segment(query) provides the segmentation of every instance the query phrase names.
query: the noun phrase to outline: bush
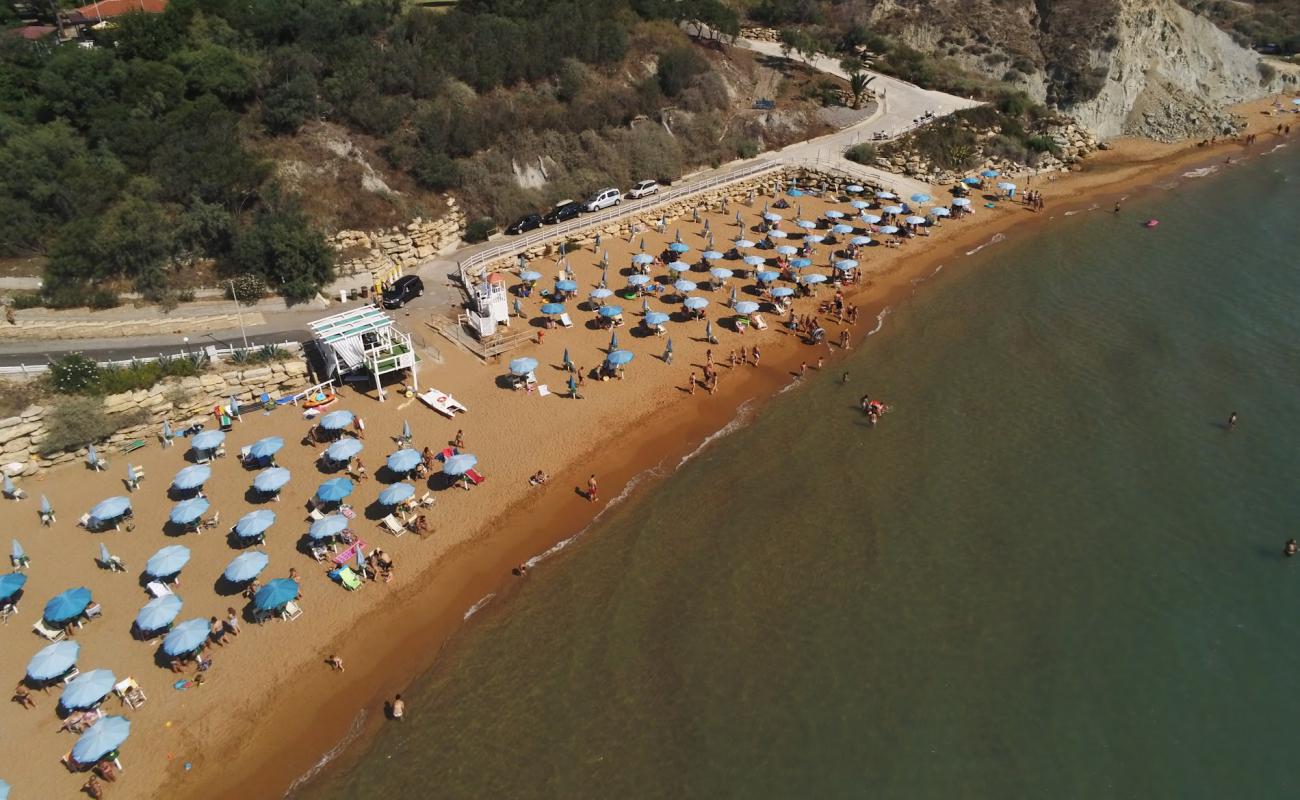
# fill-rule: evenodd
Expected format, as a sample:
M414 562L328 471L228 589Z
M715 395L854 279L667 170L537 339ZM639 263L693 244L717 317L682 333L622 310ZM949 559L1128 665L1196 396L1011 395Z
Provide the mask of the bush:
M65 394L73 394L96 391L100 375L100 369L96 362L81 353L73 352L51 361L50 366L50 379L53 389L57 392Z
M1024 141L1025 146L1031 151L1039 153L1049 152L1055 155L1059 155L1060 148L1056 141L1050 136L1041 135L1037 136L1027 137Z
M11 304L14 309L19 310L41 307L43 306L43 301L39 292L16 292L11 299Z
M104 289L97 289L90 292L86 299L86 304L89 308L97 310L102 310L114 308L121 305L121 301L116 292Z
M846 150L844 154L845 158L860 164L874 166L879 154L875 145L867 143L862 143L853 146Z
M696 76L709 70L709 63L692 46L680 46L668 50L660 54L656 76L660 89L666 97L673 98L682 92Z
M466 242L473 243L485 241L494 233L498 230L495 221L489 217L481 217L474 220L467 225L463 237Z
M17 415L26 408L39 402L44 394L45 390L44 382L36 380L16 380L0 382L0 417L9 417Z
M112 434L116 428L114 421L105 411L101 400L93 397L72 397L57 402L47 411L44 421L47 433L40 443L41 453L47 455L62 451L74 450L102 440Z
M237 300L240 305L253 305L267 294L267 286L265 280L259 275L252 273L242 273L225 282L225 294L227 299Z

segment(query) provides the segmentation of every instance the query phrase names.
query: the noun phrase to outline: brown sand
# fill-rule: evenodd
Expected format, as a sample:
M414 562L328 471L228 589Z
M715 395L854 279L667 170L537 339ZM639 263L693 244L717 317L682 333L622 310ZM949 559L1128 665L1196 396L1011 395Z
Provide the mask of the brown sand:
M24 485L33 498L4 506L33 563L19 614L0 634L11 639L0 652L0 673L16 681L43 642L29 631L47 598L70 586L89 586L105 613L79 633L81 670L104 667L140 681L151 700L131 717L133 734L122 750L126 771L109 792L114 797L276 797L355 727L362 734L382 723L382 703L429 666L470 605L491 592L509 595L511 567L580 529L639 472L658 463L670 464L731 418L745 398L764 398L791 379L791 369L824 354L833 370L838 350L803 346L768 314L769 331L740 336L718 322L723 292L699 292L710 298L722 381L717 395L685 395L685 377L704 362L703 323L669 323L676 352L672 367L659 361L664 339L635 336L641 303L618 300L627 313L620 344L636 354L625 381L587 382L584 401L531 395L498 387L505 365L484 367L446 342L439 342L445 362L425 361L420 383L454 393L471 411L452 422L396 394L385 405L347 390L338 405L365 417L368 434L363 458L372 475L395 446L391 439L409 419L417 446L444 447L460 428L489 481L470 491L447 489L435 475L431 536L394 538L366 519L353 526L368 544L386 549L397 563L396 579L349 593L328 580L323 567L295 549L306 527L305 502L325 477L313 463L318 450L297 444L308 426L293 408L247 414L227 441L229 452L269 434L286 437L278 462L295 473L280 503L261 504L279 515L264 548L272 557L263 579L285 575L291 566L302 572L305 616L293 623L249 624L223 648L216 647L206 686L179 691L170 687L177 676L155 664L155 647L131 639L130 624L147 597L138 580L143 563L158 547L180 541L193 550L178 591L186 603L180 618L223 616L228 605L243 610L242 598L216 595L213 584L236 551L226 541L228 526L253 507L243 496L253 477L233 457L217 463L207 491L224 524L202 536L166 537L161 530L172 503L164 497L167 482L183 462L184 445L165 451L153 443L129 458L114 453L106 474L71 466ZM869 279L850 298L863 306L852 340L860 342L878 310L913 293L913 281L1015 224L1046 223L1064 211L1104 206L1176 172L1243 153L1235 143L1208 148L1126 141L1090 159L1082 172L1020 184L1044 190L1048 209L1039 215L1011 203L942 225L933 235L896 249L872 247L860 258ZM74 797L85 776L69 775L58 763L76 737L57 732L55 688L30 712L8 702L0 710L7 746L0 751L0 775L14 785L15 797ZM610 334L583 327L592 315L569 304L576 327L548 332L544 342L511 353L539 358L538 378L563 393L565 374L557 368L565 347L579 366L598 367ZM136 531L90 534L74 526L77 517L100 499L121 493L127 460L148 472L144 487L134 495ZM647 232L647 251L656 251L680 228L696 259L703 246L699 225L681 224L662 236ZM763 346L763 367L725 367L726 352L743 344ZM93 565L101 540L131 568L126 574L100 571ZM596 283L595 252L569 255L584 290ZM608 241L612 277L628 263L636 243ZM36 526L37 497L44 493L60 515L49 530ZM1276 124L1263 101L1243 107L1256 131ZM593 471L599 476L603 501L591 505L576 494ZM732 214L710 216L718 245L735 236ZM373 500L381 487L372 477L351 498L361 510ZM804 217L819 216L829 204L804 196ZM526 478L540 468L552 476L548 486L530 489ZM323 662L332 653L345 660L346 673L332 672ZM616 438L621 456L591 456ZM535 263L548 286L557 266ZM1265 134L1256 149L1272 148L1273 137ZM541 300L535 296L524 307L534 314ZM745 219L753 225L761 200ZM827 324L833 342L841 326ZM423 328L413 316L406 329ZM826 263L823 246L814 265Z

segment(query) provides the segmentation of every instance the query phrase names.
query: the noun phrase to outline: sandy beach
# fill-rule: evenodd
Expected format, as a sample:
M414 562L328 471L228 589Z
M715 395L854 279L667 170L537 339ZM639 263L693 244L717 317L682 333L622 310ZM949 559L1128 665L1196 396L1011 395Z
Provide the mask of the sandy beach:
M675 361L663 363L664 339L641 334L639 301L609 300L623 306L627 325L617 330L621 346L635 354L625 380L587 381L581 401L564 397L563 352L588 370L601 364L611 334L585 325L595 315L570 302L573 329L558 329L510 354L538 359L537 378L555 392L550 398L505 388L506 362L486 366L429 331L419 316L397 313L398 324L438 347L443 361L425 358L419 384L453 393L470 411L452 421L394 392L386 404L347 388L332 409L352 410L367 423L363 463L374 477L409 420L416 448L443 449L460 429L487 482L466 492L437 475L417 486L436 495L429 535L394 537L379 527L373 502L383 484L373 477L359 484L351 499L360 515L352 527L369 548L382 547L396 562L395 579L348 592L325 576L326 568L300 551L308 497L332 474L317 467L318 447L299 444L310 425L294 407L246 413L226 441L231 457L215 462L206 491L223 524L200 535L168 536L162 531L173 502L165 496L172 474L188 464L184 440L165 450L155 441L129 456L111 452L105 473L74 465L22 483L30 499L6 503L15 536L32 559L19 611L2 630L11 641L0 653L0 673L18 682L30 657L46 643L30 632L48 598L69 587L89 587L104 613L76 632L81 672L102 667L139 682L150 698L142 708L128 712L132 735L122 749L123 774L107 788L109 797L277 797L337 746L383 723L383 703L431 664L471 607L491 595L491 609L507 604L512 584L545 578L544 562L519 579L510 569L579 532L612 500L649 489L709 435L792 380L801 361L835 370L838 347L804 345L767 312L768 330L740 335L723 323L726 292L702 290L719 344L704 342L704 322L669 322ZM847 328L856 347L876 325L879 314L915 293L920 282L1014 227L1016 236L1071 212L1107 213L1128 195L1268 152L1281 141L1265 132L1253 147L1120 141L1089 159L1080 172L1012 181L1043 192L1047 208L1040 213L1006 202L945 224L897 249L874 245L859 257L865 280L847 289L848 301L862 307L856 326L839 325L822 315L831 343ZM221 572L238 551L227 538L228 526L254 508L270 508L278 516L262 548L271 558L262 580L301 572L303 616L293 622L244 623L241 633L208 650L214 661L201 688L173 689L178 676L157 664L157 647L131 638L132 619L147 600L140 569L164 545L182 543L193 551L176 591L186 602L179 619L223 617L230 606L243 615L247 600L215 591ZM6 702L0 720L10 745L0 757L0 774L14 786L13 798L76 796L86 775L68 773L59 763L76 736L58 732L58 687L35 694L34 711ZM252 503L246 494L254 474L233 458L239 448L270 434L285 437L277 462L294 473L279 502ZM76 526L78 517L101 499L124 493L127 461L148 475L133 497L135 530L92 534ZM647 252L658 253L680 228L692 264L704 248L702 225L684 221L645 235ZM611 288L618 288L641 236L609 242ZM598 252L569 253L583 299L599 280ZM710 347L721 376L718 393L686 392L688 374L698 374ZM1270 100L1239 107L1254 131L1269 132L1280 119L1264 115ZM719 246L735 237L734 205L730 213L706 215ZM728 351L757 344L764 350L761 367L726 365ZM796 199L808 219L848 204L806 196ZM123 574L100 570L95 563L101 541L129 567ZM48 496L59 520L47 529L37 525L39 496ZM593 472L601 483L601 502L590 503L578 494ZM747 227L756 224L764 199L742 209ZM558 264L533 262L549 288ZM531 487L527 478L540 469L551 475L547 486ZM523 300L527 319L536 318L541 297ZM670 298L650 301L656 311L680 309ZM813 267L824 273L829 247L821 246ZM324 659L337 653L347 671L331 671ZM814 300L799 300L797 313L815 313ZM935 203L946 203L947 187L934 187ZM118 713L118 700L108 699L107 713ZM816 297L827 300L834 291L822 286Z

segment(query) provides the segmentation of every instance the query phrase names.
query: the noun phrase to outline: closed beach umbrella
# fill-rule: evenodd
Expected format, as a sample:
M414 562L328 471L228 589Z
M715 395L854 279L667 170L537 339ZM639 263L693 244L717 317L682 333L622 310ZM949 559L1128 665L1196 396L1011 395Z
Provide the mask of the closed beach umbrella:
M11 496L16 495L17 490L9 475L5 474L3 478L3 489L5 494Z
M61 676L75 665L79 653L80 643L65 640L48 645L36 653L27 665L26 675L36 681L44 681Z
M477 463L477 457L471 454L465 453L450 456L444 464L443 473L448 475L457 476L462 475L474 467Z
M541 313L548 315L560 315L566 313L566 309L564 305L559 303L548 303L541 306Z
M678 273L683 273L690 270L690 265L681 261L675 261L668 264L668 270Z
M783 231L774 229L768 232L768 237L774 239L783 239L788 237L787 233Z
M408 421L404 420L401 438L405 441L410 441L413 436L411 427Z
M322 502L338 502L350 495L354 487L352 481L345 477L339 477L324 482L318 487L317 496Z
M850 184L845 187L845 191L849 193L859 193L865 190L863 188L861 185L854 184Z
M632 263L636 265L644 265L653 263L654 257L645 253L638 253L632 256Z
M831 229L833 233L842 235L854 232L853 231L853 227L846 224L836 224Z
M616 350L609 354L606 361L611 365L616 366L620 366L625 365L633 360L634 354L629 351L623 350Z
M738 249L746 249L754 247L756 245L753 241L745 239L739 239L734 242L734 246Z
M715 279L721 281L731 278L734 274L732 270L721 267L715 267L710 270L710 275Z
M732 286L729 299L729 303L733 305L737 302L738 293L736 288Z
M930 214L937 217L946 217L950 216L950 210L946 207L939 206L931 209Z
M88 446L87 457L86 456L87 463L93 466L98 464L100 459L99 458L95 448L92 444Z
M325 451L325 455L328 460L340 463L346 462L363 450L364 444L361 440L353 438L343 438L331 444Z
M41 495L40 500L40 514L49 515L53 513L52 506L45 495Z
M164 441L172 439L174 436L169 419L168 421L164 421L162 429L162 437Z
M758 303L746 300L735 303L734 310L741 315L748 315L757 311L759 307Z
M538 272L533 270L526 270L520 273L520 278L522 281L531 283L541 279L542 275Z
M160 549L147 561L145 571L149 575L156 577L164 577L178 574L188 562L191 556L190 549L182 545L170 545Z
M130 720L121 716L109 716L98 721L82 734L72 749L72 759L79 764L93 764L119 748L130 735Z
M611 318L611 319L622 315L622 311L621 307L613 305L601 307L598 313L600 317Z
M251 580L261 573L269 562L269 557L266 553L259 551L249 551L236 556L228 565L223 573L223 578L232 583L240 583ZM174 598L177 595L169 595Z
M193 465L181 469L174 477L172 484L176 489L187 490L194 489L202 486L211 477L211 468L206 465Z
M924 217L912 215L905 218L905 222L910 225L920 225L925 224L926 220Z
M958 207L969 207L972 201L967 198L957 198L952 201L952 205Z
M787 286L782 286L771 289L772 296L779 298L792 296L794 293L794 289Z
M668 314L656 311L647 313L645 317L645 322L652 326L666 324L670 318Z
M826 275L818 273L814 273L802 277L802 281L807 284L817 284L825 282L828 280Z
M712 343L714 343L714 338L712 322L711 320L706 320L706 339Z
M869 236L861 235L863 236L857 236L850 240L850 244L854 246L862 246L870 244L871 240Z
M312 523L308 533L309 538L316 540L327 539L337 535L348 527L348 519L338 514L330 514Z
M879 228L879 232L885 234L895 234L899 232L899 227L891 225L887 225Z
M650 282L650 276L648 275L638 273L633 275L628 278L628 284L635 287L644 285Z
M235 533L242 538L255 538L264 534L276 521L276 515L272 510L260 509L245 514L234 526Z
M797 258L790 261L789 266L792 268L797 270L809 267L812 263L810 259L806 258Z
M890 205L882 208L882 211L888 214L902 214L904 211L903 207L899 205Z
M684 279L680 279L674 283L674 289L680 293L685 294L694 291L698 288L696 283L692 281Z
M265 459L273 456L284 446L284 439L278 436L271 436L259 440L250 446L249 453L250 457L257 459Z
M253 599L254 608L264 611L279 609L299 597L299 586L296 580L288 578L279 578L270 581L258 590Z
M195 435L191 441L191 448L199 451L215 449L223 443L225 438L225 433L219 430L205 431Z
M275 467L261 471L254 479L253 486L257 491L265 493L273 493L278 491L290 481L291 473L287 468Z
M197 497L175 504L169 516L170 521L179 525L186 525L196 522L208 509L211 503L205 498Z
M616 331L613 331L610 338L608 348L611 351L619 348L619 343Z
M56 624L70 620L82 614L92 601L92 592L84 586L66 590L57 595L47 602L44 608L43 616L45 620Z
M0 800L9 800L9 795L11 788L10 784L4 780L0 780Z
M11 557L15 562L25 558L25 553L23 548L18 540L15 538L11 540Z
M142 607L135 619L135 624L138 630L142 632L158 631L171 624L179 614L184 603L178 594L168 594L151 600Z
M766 260L764 257L756 255L748 255L750 256L745 256L743 260L746 265L753 266L762 266Z
M94 520L104 522L118 518L127 512L131 507L130 500L123 496L115 496L102 501L92 508L88 515Z
M557 290L565 292L573 292L578 290L578 284L574 280L563 280L557 281L556 286Z
M868 224L877 224L881 222L883 218L881 216L870 214L862 214L860 218Z
M780 274L779 272L767 270L768 271L759 271L756 275L757 280L761 283L769 283L779 278Z
M774 212L768 211L762 215L764 220L770 222L778 222L783 219L781 215Z
M165 654L173 656L179 656L191 653L196 650L206 642L210 633L208 620L201 618L193 618L173 627L164 639L162 649Z
M722 258L724 256L721 252L714 250L709 250L702 253L701 256L704 260L717 260Z
M931 200L931 196L924 193L918 193L911 195L910 200L915 203L926 203Z
M380 504L389 506L396 505L405 501L414 495L415 491L415 487L408 483L398 483L387 487L380 493L378 500Z
M836 269L844 271L850 271L858 267L858 261L851 259L844 259L836 262L834 265Z
M27 581L27 575L23 573L9 573L0 576L0 600L6 600L18 593L23 587Z
M99 546L100 563L107 564L112 561L112 556L105 543L101 542Z
M668 249L676 253L684 253L689 251L690 247L684 243L680 242L674 242L670 244Z
M798 252L798 248L790 245L781 245L776 248L776 252L781 255L789 256L794 255Z
M982 177L991 179L999 177L1000 174L999 171L991 169L987 169L979 173Z
M417 451L408 448L395 452L389 456L386 463L389 469L395 473L404 474L414 469L422 460L421 454Z
M709 303L707 298L694 296L685 298L684 304L687 309L698 310L705 308Z
M607 288L602 287L594 290L590 293L590 297L596 299L603 299L613 295L613 291Z
M92 707L113 691L117 679L112 671L105 669L96 669L81 674L69 683L60 697L60 705L69 710Z
M1017 188L1016 184L1011 182L999 182L996 187L1004 191L1012 191Z
M320 427L326 430L340 430L345 428L353 422L354 418L353 413L347 410L339 410L325 415L321 418L319 423Z
M825 217L832 219L839 219L845 217L844 213L837 210L829 210L825 213Z

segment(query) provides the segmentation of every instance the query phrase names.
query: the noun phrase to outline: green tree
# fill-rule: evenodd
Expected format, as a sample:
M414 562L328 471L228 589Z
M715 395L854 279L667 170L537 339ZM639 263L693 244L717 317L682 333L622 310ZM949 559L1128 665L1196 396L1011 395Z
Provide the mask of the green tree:
M691 46L678 46L660 53L656 74L659 86L665 97L674 98L687 88L696 76L709 70L708 62Z
M867 76L864 72L852 72L849 77L849 87L852 98L852 107L856 109L860 108L863 99L871 82L875 81L875 77Z
M295 198L274 195L255 213L252 223L238 234L227 268L231 273L248 272L262 275L270 286L291 302L306 301L315 295L323 285L333 278L332 252L320 232L312 228Z

